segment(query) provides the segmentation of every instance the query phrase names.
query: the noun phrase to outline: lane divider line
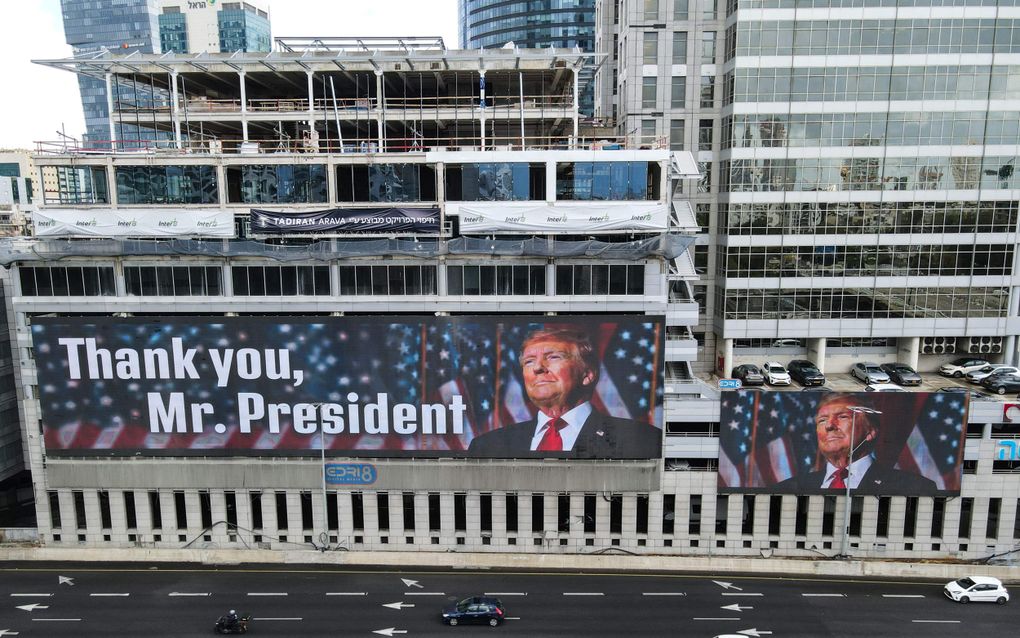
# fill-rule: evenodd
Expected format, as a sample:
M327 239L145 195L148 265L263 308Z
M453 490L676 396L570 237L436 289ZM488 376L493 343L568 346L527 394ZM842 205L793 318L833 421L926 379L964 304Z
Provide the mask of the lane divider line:
M693 620L698 621L737 621L742 620L738 617L694 617Z
M487 596L526 596L529 595L525 592L486 592L482 595Z
M925 598L925 595L915 594L882 594L882 598Z
M126 597L130 596L130 593L89 593L90 597Z
M368 592L326 592L325 596L366 596Z
M641 594L644 596L687 596L686 592L645 592Z
M566 596L604 596L604 593L600 592L564 592L563 595Z
M802 593L801 595L804 597L846 597L845 594L833 593Z
M10 596L13 597L51 597L54 595L51 593L11 593Z
M930 623L953 624L958 624L962 622L959 620L920 620L916 619L911 621L913 623Z
M405 595L410 596L444 596L447 595L443 592L405 592L404 596Z
M722 592L721 595L724 596L745 596L758 597L762 597L765 595L762 593L728 592Z
M266 597L266 596L270 597L275 596L288 596L288 593L284 592L250 592L246 594L249 596L262 596Z

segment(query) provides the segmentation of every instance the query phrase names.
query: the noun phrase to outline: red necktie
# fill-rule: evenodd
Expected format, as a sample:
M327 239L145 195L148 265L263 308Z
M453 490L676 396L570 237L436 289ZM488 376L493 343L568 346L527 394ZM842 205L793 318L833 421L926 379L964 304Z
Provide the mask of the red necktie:
M845 489L846 485L844 480L849 476L849 472L847 468L840 468L834 473L834 477L830 485L830 489Z
M537 451L563 451L563 442L559 431L567 425L565 421L560 418L556 418L547 423L545 432L537 447Z

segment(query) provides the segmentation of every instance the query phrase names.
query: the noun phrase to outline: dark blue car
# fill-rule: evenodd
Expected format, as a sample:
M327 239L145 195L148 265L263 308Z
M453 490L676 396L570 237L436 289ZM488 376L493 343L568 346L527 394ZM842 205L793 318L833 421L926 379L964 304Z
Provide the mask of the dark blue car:
M504 607L498 598L490 597L472 597L465 599L450 607L443 610L442 617L443 622L452 626L463 624L485 624L495 627L499 625L504 621L505 615Z

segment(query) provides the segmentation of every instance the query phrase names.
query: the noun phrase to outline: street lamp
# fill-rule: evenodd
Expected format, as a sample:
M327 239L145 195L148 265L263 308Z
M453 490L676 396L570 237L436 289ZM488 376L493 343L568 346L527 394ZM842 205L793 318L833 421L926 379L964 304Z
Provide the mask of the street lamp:
M842 538L840 555L848 558L850 517L851 513L851 491L850 468L854 459L854 453L864 444L863 440L860 445L854 446L855 434L855 422L857 414L883 414L878 410L863 406L848 406L847 409L852 413L851 424L851 435L847 463L847 475L845 483L846 495Z
M321 548L324 552L329 546L328 495L327 497L326 474L325 451L325 435L321 420L320 411L322 403L313 403L315 414L319 422L319 436L321 460L321 478L323 529L320 539Z

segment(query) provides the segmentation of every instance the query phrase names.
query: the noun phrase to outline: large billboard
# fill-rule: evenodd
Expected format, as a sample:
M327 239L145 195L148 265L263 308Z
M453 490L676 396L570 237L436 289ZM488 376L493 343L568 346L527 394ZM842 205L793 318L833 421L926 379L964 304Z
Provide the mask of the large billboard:
M105 319L40 318L32 325L46 450L49 455L318 455L323 444L328 456L643 459L661 457L663 388L662 316L536 317L428 317L243 318Z
M840 494L849 487L857 494L919 496L960 494L962 458L968 411L967 393L882 392L872 393L769 392L746 390L722 393L718 487L721 493Z

